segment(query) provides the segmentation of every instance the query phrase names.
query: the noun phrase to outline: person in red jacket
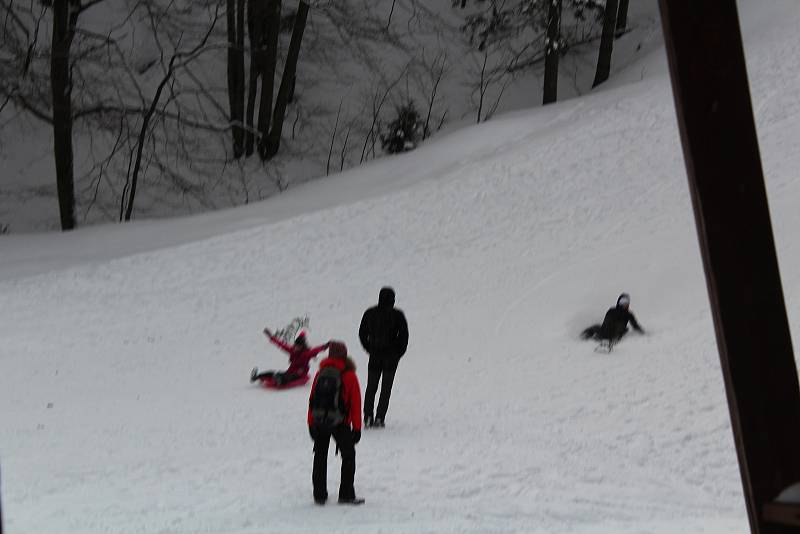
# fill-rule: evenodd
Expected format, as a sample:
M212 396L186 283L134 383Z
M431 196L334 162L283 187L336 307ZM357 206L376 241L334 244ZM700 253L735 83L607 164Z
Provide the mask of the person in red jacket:
M310 435L314 443L314 457L312 477L314 501L318 504L325 504L328 496L327 489L327 460L330 441L332 436L341 454L342 463L338 502L342 504L362 504L364 500L356 497L354 489L355 463L355 446L361 439L361 389L355 370L355 363L347 354L347 346L341 341L329 341L328 358L321 361L311 389L307 419Z
M290 364L288 369L283 372L272 371L258 372L258 368L254 368L251 373L251 382L264 378L271 377L276 385L282 385L302 377L306 377L309 372L309 362L321 352L329 348L327 343L318 347L310 348L308 345L305 332L301 331L295 340L294 345L289 345L277 337L273 335L269 328L265 328L263 332L269 339L273 343L289 354L289 358Z

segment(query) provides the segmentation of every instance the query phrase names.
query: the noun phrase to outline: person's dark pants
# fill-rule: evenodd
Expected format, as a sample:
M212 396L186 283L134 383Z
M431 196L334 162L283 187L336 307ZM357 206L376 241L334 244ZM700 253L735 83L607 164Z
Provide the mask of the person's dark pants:
M365 393L364 402L364 413L365 417L372 417L375 397L378 387L379 382L382 378L381 386L381 390L376 413L374 414L376 419L384 420L389 404L394 379L398 364L398 359L376 356L370 356L368 367L368 381Z
M349 426L341 425L330 431L320 430L318 435L314 442L314 457L312 477L314 500L324 500L328 497L327 486L327 459L331 436L336 441L342 461L340 486L339 491L339 499L351 499L355 498L354 479L356 465L355 460L355 449L353 441L353 433Z
M601 328L599 324L593 325L585 329L581 334L582 339L591 339L593 338L598 339L600 334L600 330Z
M282 372L276 373L274 378L277 383L284 384L291 382L300 378L305 375L303 373L286 371Z
M276 373L275 371L267 371L259 373L253 377L253 380L259 380L267 378L273 378Z
M259 374L255 376L256 381L257 380L265 378L272 378L276 384L285 384L292 381L296 380L304 376L300 373L292 372L293 373L285 372L267 371Z
M628 332L628 328L626 326L623 330L619 330L616 332L610 333L602 330L601 325L594 325L587 328L582 332L581 337L584 339L595 339L599 341L608 341L611 343L616 343Z

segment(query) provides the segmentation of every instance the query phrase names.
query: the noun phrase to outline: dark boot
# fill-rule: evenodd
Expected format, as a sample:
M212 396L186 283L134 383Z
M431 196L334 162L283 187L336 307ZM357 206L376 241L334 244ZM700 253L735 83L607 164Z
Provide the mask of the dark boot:
M365 499L353 496L354 497L344 498L340 497L338 500L338 504L360 505L364 503Z

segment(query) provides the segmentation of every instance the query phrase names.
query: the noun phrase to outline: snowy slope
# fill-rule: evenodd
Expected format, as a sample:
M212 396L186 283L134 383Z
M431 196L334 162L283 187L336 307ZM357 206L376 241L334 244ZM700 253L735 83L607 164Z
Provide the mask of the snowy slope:
M6 312L0 326L0 445L5 523L9 532L61 533L466 532L618 533L747 532L747 523L662 49L628 71L614 88L533 112L519 112L447 136L414 152L299 188L282 197L241 209L184 220L84 230L68 235L0 238L0 299ZM400 366L386 430L366 432L357 449L356 491L368 499L363 508L314 507L310 491L311 446L303 423L308 389L271 393L247 384L250 367L281 367L285 359L259 335L264 325L278 327L302 312L311 315L311 340L344 339L358 363L362 385L366 380L366 358L355 335L361 314L387 282L397 289L397 305L407 313L412 340ZM774 0L768 7L751 0L742 4L748 62L787 303L795 338L800 300L800 251L796 242L800 119L800 46L795 35L800 8L793 0ZM628 339L610 356L576 339L580 327L597 320L623 289L633 294L632 308L649 334ZM338 460L330 456L329 491L336 493Z

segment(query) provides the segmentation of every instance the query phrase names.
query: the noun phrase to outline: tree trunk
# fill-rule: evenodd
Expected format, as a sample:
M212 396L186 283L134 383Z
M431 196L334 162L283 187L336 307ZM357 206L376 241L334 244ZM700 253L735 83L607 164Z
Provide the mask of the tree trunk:
M263 67L261 97L259 106L258 129L260 136L258 146L259 153L262 159L266 159L267 148L267 139L270 128L270 119L272 111L275 77L277 62L281 4L281 0L268 0L264 17L264 46L260 55Z
M629 0L619 0L618 17L617 15L616 30L618 36L625 32L627 28L627 16L628 12Z
M395 9L396 0L393 0L390 12L388 18L386 26L386 31L389 31L392 17L394 9Z
M236 76L236 52L235 48L236 44L236 4L235 0L227 0L226 4L227 42L227 74L228 94L231 122L236 122L235 112L236 107L235 98ZM235 126L232 131L234 150L234 154L236 157L237 136Z
M251 52L250 65L249 82L246 113L245 118L246 131L245 136L245 152L246 156L252 155L254 151L254 123L253 119L254 115L256 95L257 91L259 73L257 63Z
M618 4L618 0L607 0L605 9L604 18L603 29L597 66L596 75L593 84L593 88L604 82L609 78L611 65L611 60L615 30Z
M245 36L246 32L245 17L245 0L237 0L237 33L236 37L237 55L236 67L238 74L237 78L239 83L236 94L237 100L237 112L243 125L244 122L245 99L246 81L245 58ZM244 129L242 126L242 135L244 138Z
M72 0L55 0L52 5L53 15L52 49L50 69L53 117L54 153L61 226L62 230L72 230L75 226L75 208L73 162L70 60L70 50L78 14Z
M272 121L272 125L267 142L266 153L266 159L270 159L278 152L290 89L294 79L308 13L309 5L302 0L298 7L289 48L275 105Z
M228 59L227 71L228 77L228 92L231 116L233 144L234 158L239 159L244 153L244 94L245 77L244 68L244 0L227 0L227 17Z
M260 0L247 0L247 20L250 48L250 62L249 83L246 114L245 119L247 129L246 133L245 152L248 157L254 153L254 121L255 105L258 89L258 79L261 74L261 70L262 66L259 61L259 55L258 51L261 45L261 17L263 10L260 6Z
M143 117L142 123L137 140L137 148L130 183L130 188L124 218L125 221L130 221L133 213L134 205L142 159L144 145L150 122L156 110L159 100L164 88L172 76L172 69L175 57L170 63L167 74L163 78L158 87L148 110Z
M560 21L562 6L562 0L550 0L550 4L548 10L548 18L544 81L543 100L543 105L557 101L557 92L558 74L560 51Z

